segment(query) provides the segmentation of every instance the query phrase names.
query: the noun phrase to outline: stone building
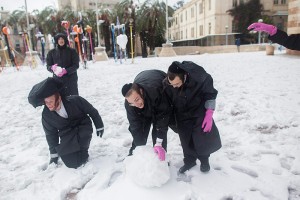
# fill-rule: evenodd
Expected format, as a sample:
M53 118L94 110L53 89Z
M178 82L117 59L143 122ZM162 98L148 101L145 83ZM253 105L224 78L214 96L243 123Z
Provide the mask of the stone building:
M175 46L210 46L217 45L234 44L235 40L235 35L239 34L235 29L233 19L226 11L238 5L243 1L248 1L246 0L192 0L181 8L175 11L169 31L169 38ZM264 10L262 14L272 17L274 24L285 31L287 27L288 4L287 0L260 0L261 4L263 4Z

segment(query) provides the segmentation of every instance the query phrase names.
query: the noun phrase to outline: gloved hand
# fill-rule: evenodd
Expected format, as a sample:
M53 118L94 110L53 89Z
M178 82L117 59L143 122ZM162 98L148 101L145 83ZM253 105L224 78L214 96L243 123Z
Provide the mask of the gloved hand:
M210 132L212 127L213 122L213 118L212 117L214 112L215 111L211 109L207 109L206 112L202 125L202 128L204 128L203 131L206 132Z
M61 77L66 74L67 74L67 72L65 68L60 68L62 67L57 66L54 72L56 75L56 76Z
M165 151L163 147L161 145L162 141L163 140L158 138L156 143L154 147L154 152L157 154L160 161L164 161L165 159Z
M51 158L49 164L54 163L57 165L58 159L58 157L53 157L55 158Z
M58 65L56 64L55 64L51 66L51 69L53 72L57 70L56 69Z
M278 28L272 25L267 24L259 22L257 22L252 24L246 29L250 30L253 29L255 31L262 31L266 32L271 36L273 36L275 33L276 35L277 29Z
M96 130L97 137L98 136L100 136L102 138L104 131L104 127L101 128Z

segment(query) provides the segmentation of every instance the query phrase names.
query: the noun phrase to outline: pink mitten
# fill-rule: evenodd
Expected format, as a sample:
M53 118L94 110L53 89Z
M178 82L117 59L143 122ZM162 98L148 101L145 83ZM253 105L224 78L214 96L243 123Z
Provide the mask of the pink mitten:
M215 111L211 109L207 109L206 112L202 125L202 128L204 128L203 131L206 132L210 132L212 127L213 122L213 118L212 117L214 112Z
M51 66L51 70L54 72L55 72L57 68L57 64L55 64Z
M250 30L253 29L255 31L262 31L266 32L271 36L273 36L275 33L276 35L277 29L278 28L272 25L267 24L259 22L257 22L252 24L246 29Z
M63 75L67 74L67 72L65 68L60 68L60 71L57 67L57 71L56 69L55 73L58 77L62 77Z
M165 159L165 151L163 147L159 145L155 146L154 147L154 152L157 154L160 161L164 161Z

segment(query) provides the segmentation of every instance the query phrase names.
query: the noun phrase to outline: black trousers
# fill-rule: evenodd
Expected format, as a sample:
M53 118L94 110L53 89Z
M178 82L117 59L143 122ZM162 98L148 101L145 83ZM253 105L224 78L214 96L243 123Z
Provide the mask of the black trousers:
M132 155L133 151L136 147L137 146L141 146L146 145L150 130L152 122L151 120L147 120L144 124L143 132L139 133L141 135L136 136L132 134L133 138L132 146L131 147L129 151L129 155ZM156 140L158 136L157 129L156 131L155 124L153 124L152 135L153 147L156 143ZM167 138L164 138L162 143L162 147L167 151ZM129 129L130 133L131 132L130 130L130 126Z
M88 150L82 150L72 153L61 156L61 158L65 165L70 168L77 168L83 164L84 164L88 161L89 153L88 155Z

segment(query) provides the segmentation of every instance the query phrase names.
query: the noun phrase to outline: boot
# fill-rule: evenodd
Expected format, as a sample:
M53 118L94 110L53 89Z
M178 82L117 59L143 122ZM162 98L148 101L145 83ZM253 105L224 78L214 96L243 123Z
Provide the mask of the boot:
M183 173L190 169L196 165L196 162L192 162L192 163L185 164L179 169L179 173Z
M205 173L206 172L210 171L209 159L207 158L199 160L201 161L200 170L200 171Z

